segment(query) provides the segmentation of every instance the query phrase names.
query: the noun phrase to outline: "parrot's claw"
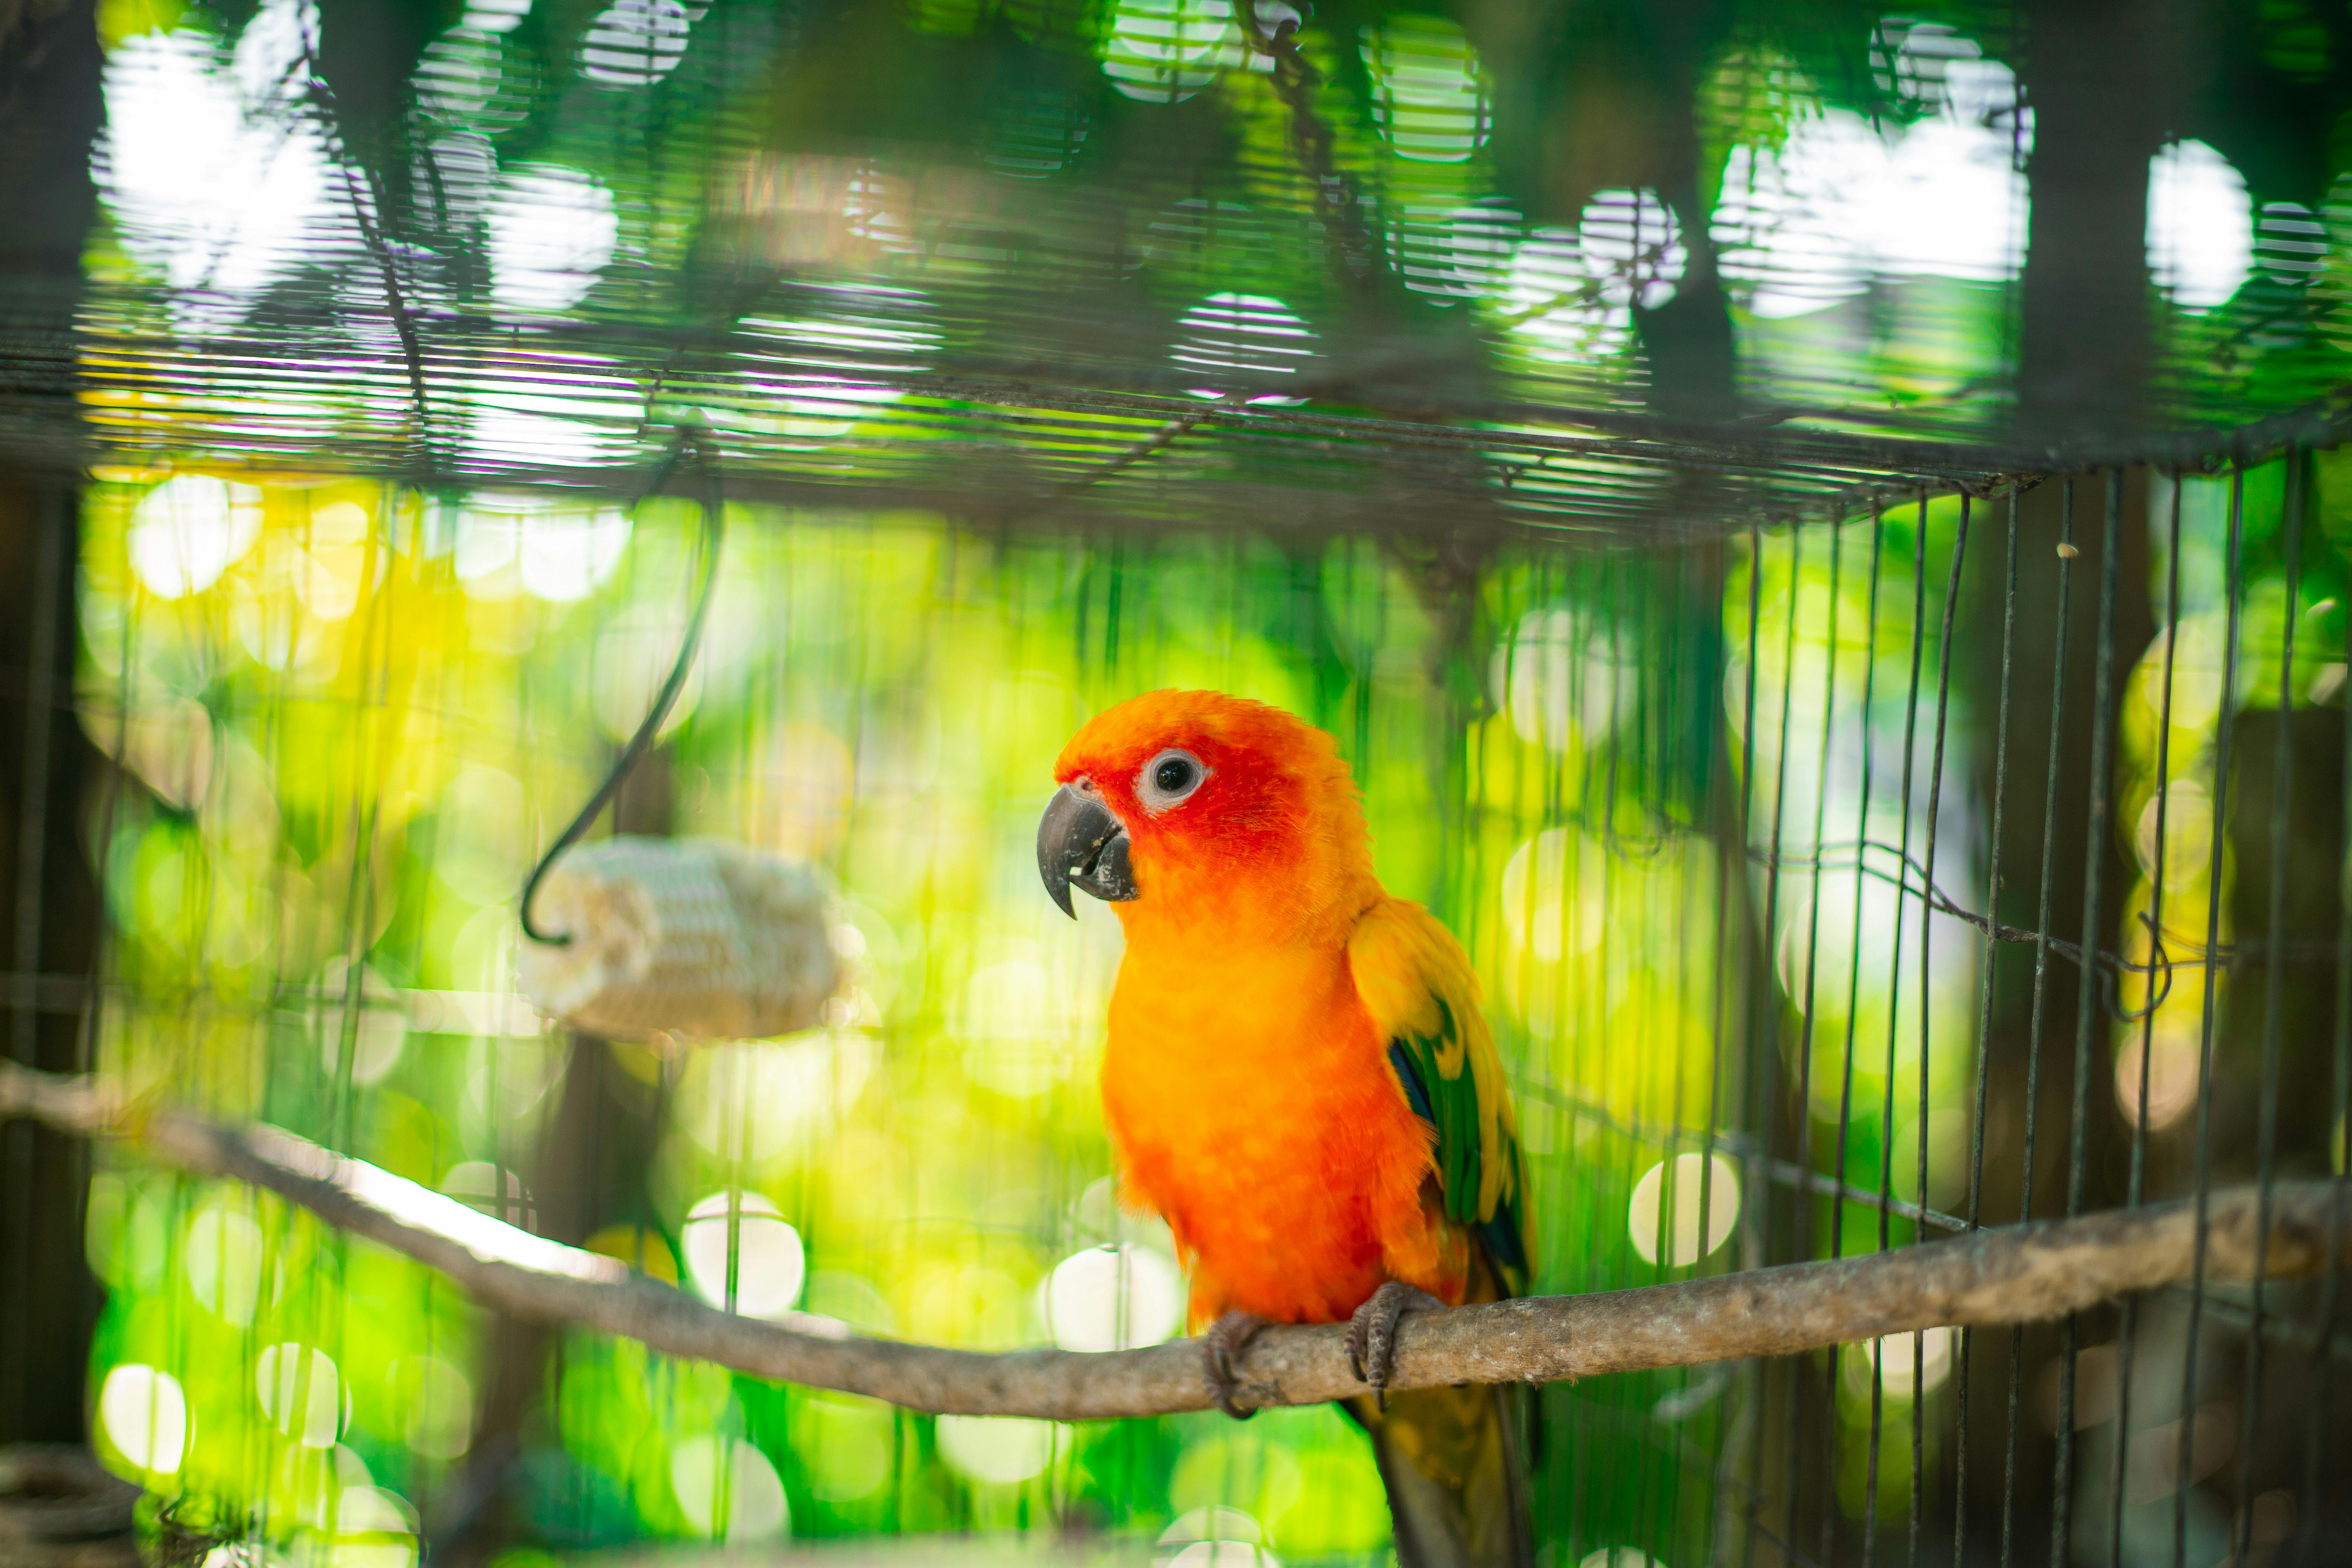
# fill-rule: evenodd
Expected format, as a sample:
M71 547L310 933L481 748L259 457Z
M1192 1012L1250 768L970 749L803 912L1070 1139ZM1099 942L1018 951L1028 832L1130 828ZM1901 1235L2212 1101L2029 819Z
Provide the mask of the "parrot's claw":
M1383 1284L1351 1316L1347 1340L1351 1372L1373 1390L1378 1406L1384 1410L1387 1384L1394 1364L1398 1322L1407 1311L1444 1309L1445 1304L1430 1294L1403 1282L1392 1280Z
M1255 1407L1243 1407L1234 1401L1240 1385L1235 1363L1249 1340L1266 1324L1266 1320L1245 1311L1228 1311L1216 1320L1202 1337L1204 1383L1213 1403L1226 1415L1237 1420L1245 1420L1257 1414Z

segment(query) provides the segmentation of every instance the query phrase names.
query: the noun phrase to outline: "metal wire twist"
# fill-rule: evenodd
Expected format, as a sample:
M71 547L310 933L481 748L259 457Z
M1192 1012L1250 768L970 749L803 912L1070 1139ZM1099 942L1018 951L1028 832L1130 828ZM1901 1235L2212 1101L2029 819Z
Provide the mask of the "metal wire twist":
M719 475L708 434L695 425L681 426L641 495L640 503L663 490L689 450L694 454L700 485L698 498L702 514L702 576L696 600L674 662L649 710L587 802L536 862L523 886L519 902L520 926L528 939L547 945L566 945L572 939L569 933L544 931L534 923L533 902L542 881L561 856L582 838L618 793L630 772L651 749L688 677L714 597L723 539L723 507Z

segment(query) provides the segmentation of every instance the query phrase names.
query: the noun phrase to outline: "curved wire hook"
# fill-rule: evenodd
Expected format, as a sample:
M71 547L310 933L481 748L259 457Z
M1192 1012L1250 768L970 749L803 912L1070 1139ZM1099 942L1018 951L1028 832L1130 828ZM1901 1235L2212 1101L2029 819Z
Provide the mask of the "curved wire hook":
M2152 1016L2168 999L2175 979L2174 963L2165 946L2161 925L2144 910L2136 913L2151 935L2151 961L2146 965L2131 964L2118 958L2114 964L2101 964L2106 1010L2116 1021L2127 1026L2142 1022ZM2122 1004L2121 979L2125 969L2161 976L2161 985L2141 1008L2128 1008Z
M647 714L591 798L535 864L524 885L520 899L520 923L526 938L544 945L560 946L571 942L570 933L544 931L536 926L531 913L537 890L557 859L581 838L614 797L633 767L650 751L663 723L683 689L698 649L714 595L723 533L723 513L716 465L706 433L698 425L681 425L669 450L637 499L638 506L667 486L689 447L695 455L699 480L698 498L703 521L702 581L677 655Z

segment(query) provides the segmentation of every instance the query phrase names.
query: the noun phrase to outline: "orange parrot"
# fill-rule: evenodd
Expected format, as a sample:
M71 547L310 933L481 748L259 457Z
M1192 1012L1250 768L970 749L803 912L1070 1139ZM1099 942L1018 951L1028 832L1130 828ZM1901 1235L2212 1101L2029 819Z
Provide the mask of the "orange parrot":
M1406 1310L1501 1299L1525 1289L1528 1275L1523 1164L1505 1078L1464 949L1433 915L1379 885L1358 792L1331 737L1276 708L1214 692L1157 691L1119 704L1085 724L1062 752L1036 846L1046 889L1071 914L1073 888L1110 902L1125 928L1126 950L1111 1000L1101 1091L1127 1198L1166 1220L1192 1279L1190 1312L1213 1401L1238 1418L1234 1359L1265 1322L1350 1322L1350 1358L1370 1394L1346 1405L1371 1435L1406 1568L1531 1562L1524 1468L1507 1391L1485 1386L1386 1392L1398 1317Z

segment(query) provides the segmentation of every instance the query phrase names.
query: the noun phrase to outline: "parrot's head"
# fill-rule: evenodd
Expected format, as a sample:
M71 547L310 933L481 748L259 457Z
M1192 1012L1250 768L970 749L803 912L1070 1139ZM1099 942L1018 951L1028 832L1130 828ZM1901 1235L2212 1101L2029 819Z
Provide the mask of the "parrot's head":
M1069 741L1055 765L1059 788L1040 824L1037 847L1041 876L1056 904L1073 915L1072 888L1113 903L1132 932L1139 916L1159 924L1217 921L1223 929L1280 931L1328 913L1350 919L1378 894L1360 798L1330 735L1266 704L1214 692L1163 690L1131 699L1093 718Z

